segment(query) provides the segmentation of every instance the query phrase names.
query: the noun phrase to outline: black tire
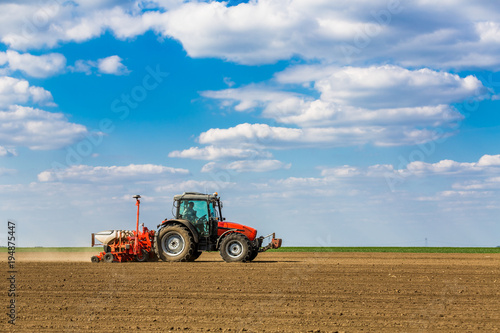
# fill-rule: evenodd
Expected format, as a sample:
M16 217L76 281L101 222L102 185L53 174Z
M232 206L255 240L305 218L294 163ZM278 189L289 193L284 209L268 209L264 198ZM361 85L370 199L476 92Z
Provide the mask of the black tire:
M141 253L136 255L135 256L136 261L140 262L144 262L148 261L150 256L148 252L144 249L141 249Z
M192 234L186 227L179 225L169 225L160 230L155 240L155 247L158 256L162 261L179 262L192 261L196 252L196 246Z
M249 256L248 260L249 262L254 260L257 256L259 252L258 253L259 248L254 246L252 246L250 255Z
M114 257L112 253L106 253L103 257L103 261L107 263L110 263L114 261Z
M98 257L96 256L92 256L91 258L91 262L94 263L98 263L100 261Z
M234 232L226 236L222 241L219 249L222 259L227 262L248 262L251 252L251 244L246 236L238 232Z
M103 245L104 252L107 253L111 252L111 247L107 245Z

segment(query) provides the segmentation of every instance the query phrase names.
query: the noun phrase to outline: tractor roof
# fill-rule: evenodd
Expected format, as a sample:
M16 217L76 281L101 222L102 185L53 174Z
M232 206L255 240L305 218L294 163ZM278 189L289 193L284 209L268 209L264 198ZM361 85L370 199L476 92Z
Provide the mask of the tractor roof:
M198 200L211 201L215 201L219 199L217 195L217 193L211 194L205 194L197 192L184 192L183 194L179 195L175 195L174 198L175 201L184 200Z

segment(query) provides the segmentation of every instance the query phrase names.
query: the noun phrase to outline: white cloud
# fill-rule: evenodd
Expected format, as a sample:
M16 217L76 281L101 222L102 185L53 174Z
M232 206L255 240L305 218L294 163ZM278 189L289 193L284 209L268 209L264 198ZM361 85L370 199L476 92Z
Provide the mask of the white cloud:
M491 155L485 154L487 155L483 155L479 160L477 164L479 166L496 166L500 167L500 155Z
M457 190L463 190L462 192L466 191L487 190L500 190L500 177L490 177L483 180L470 180L468 181L455 183L452 187Z
M72 66L68 66L69 70L73 72L86 73L84 74L88 75L92 74L93 69L97 68L97 64L95 61L87 60L83 60L81 59L74 62L76 63Z
M308 60L319 60L340 65L365 63L369 59L389 59L396 64L415 67L427 66L444 69L452 67L499 68L500 60L496 56L500 48L497 31L500 24L500 15L495 1L467 2L462 0L443 2L438 5L425 1L406 2L375 0L369 2L362 0L346 3L304 0L262 0L228 6L226 2L169 1L133 2L125 3L116 1L92 2L76 0L62 4L55 1L43 4L33 3L4 3L0 5L0 40L14 49L23 50L33 48L54 47L65 42L81 42L100 36L108 30L121 39L134 37L151 30L163 36L180 40L190 57L215 57L246 64L270 63L296 56Z
M6 76L0 76L0 108L14 104L36 103L42 105L54 106L53 99L50 92L40 87L30 85L27 80L18 79Z
M0 52L0 66L3 58L3 64L7 65L10 71L14 71L18 70L30 76L38 78L45 78L60 73L65 69L66 59L62 54L52 53L37 56L26 53L22 54L8 49L6 52Z
M238 172L268 172L277 170L282 169L289 169L291 166L291 164L286 164L282 162L277 160L263 159L250 159L246 160L240 160L227 163L210 162L203 166L201 171L205 173L216 172L222 170Z
M7 111L0 111L0 145L3 145L16 147L20 146L27 147L33 150L37 150L58 149L72 144L78 140L83 139L88 132L85 126L69 122L62 113L53 113L33 108L14 105L10 107Z
M341 127L353 127L378 126L389 127L393 126L420 127L435 127L442 126L447 127L465 118L455 109L447 105L426 106L418 107L387 108L372 110L367 109L341 105L331 102L326 102L322 100L308 101L290 99L281 101L277 103L269 104L263 112L263 116L274 119L279 122L285 124L294 124L304 127L328 127L332 126Z
M126 66L121 63L122 59L118 56L117 55L113 55L106 58L99 59L97 65L99 72L106 74L121 75L125 75L129 73L130 72L127 68Z
M237 184L233 182L221 181L208 181L189 180L178 183L170 183L166 185L157 186L155 189L156 192L165 192L165 191L177 193L177 192L182 191L188 192L190 191L204 193L210 193L216 191L233 187L237 185Z
M460 199L475 199L482 200L486 198L492 202L496 202L496 209L498 209L498 193L500 189L500 166L498 162L500 155L485 155L477 162L458 162L450 160L444 160L434 163L413 162L401 169L396 169L391 165L373 165L365 167L347 165L321 169L321 177L294 177L272 180L265 184L254 184L260 191L268 193L274 193L286 196L299 196L306 191L309 195L346 196L355 196L357 201L361 198L375 202L382 200L380 203L386 202L395 196L404 201L439 201L444 205L452 207L458 204L459 206L468 205L485 206L481 201L464 202ZM492 160L495 162L483 164L482 160ZM426 186L419 188L414 185L426 183ZM406 191L409 185L413 188L410 192ZM434 194L428 195L429 191ZM422 195L417 195L422 191Z
M188 175L189 171L185 169L168 167L160 165L145 164L141 165L132 164L127 166L99 166L95 167L86 165L75 165L65 169L54 169L41 172L38 176L39 182L54 182L58 181L67 182L84 182L99 183L103 182L110 183L120 181L129 181L133 182L144 181L157 181L162 178L174 175Z
M203 96L222 100L222 106L233 106L238 111L260 108L264 117L272 119L282 124L298 126L300 128L278 127L271 127L260 124L243 124L227 130L213 129L200 135L200 142L215 144L231 137L237 142L247 142L251 141L269 146L274 141L279 142L326 143L330 146L346 146L370 143L381 146L403 145L420 143L452 135L451 127L464 118L451 104L470 99L479 100L489 97L489 92L475 76L469 76L462 78L457 75L428 69L410 70L395 66L347 67L342 68L324 65L294 67L277 74L275 80L266 84L254 85L238 88L204 92ZM283 89L308 87L309 94L291 93ZM278 90L276 83L281 84L283 91Z
M436 139L443 138L443 134L432 131L402 127L395 130L377 126L351 127L305 128L301 129L281 127L273 127L266 124L253 124L245 123L226 129L211 129L200 134L199 143L223 146L237 146L278 149L284 149L294 147L337 147L359 145L370 143L380 146L407 145L424 143Z
M289 169L291 166L291 164L286 164L280 161L276 160L263 160L260 159L256 160L244 160L236 161L232 162L227 165L227 169L232 170L239 172L267 172L276 170L281 169Z
M449 176L455 176L459 174L468 175L483 175L500 174L500 155L484 155L476 162L459 162L451 160L442 160L435 163L429 163L421 161L414 161L407 164L404 168L396 169L391 165L375 165L363 168L346 165L340 167L330 168L326 168L322 170L321 175L325 177L355 177L360 175L382 177L390 173L406 176L432 176L436 175Z
M6 157L13 156L17 156L17 151L13 148L8 148L1 146L0 147L0 157Z
M408 164L405 172L409 172L413 174L447 174L470 173L483 173L491 171L496 172L500 172L500 155L484 155L476 162L458 162L451 160L442 160L436 163L428 163L420 161L415 161Z
M267 142L280 141L278 142L297 141L303 137L303 131L300 129L296 129L281 127L272 127L266 124L254 124L244 123L228 129L218 129L220 128L211 129L199 135L199 142L203 144L217 144L236 145L245 144L245 143L258 146Z
M250 85L245 87L236 89L228 89L217 91L205 91L201 93L204 97L223 100L227 100L237 102L237 105L233 108L237 111L245 111L254 108L264 106L271 102L286 100L297 96L297 94L279 91L273 91L271 88L263 86Z
M498 43L494 38L500 16L493 2L474 3L459 1L441 3L438 9L434 3L422 1L407 3L381 1L351 1L347 7L344 3L302 0L291 1L262 0L229 7L219 2L201 3L188 3L168 12L161 18L157 28L162 34L179 39L191 57L217 57L245 64L268 63L298 55L306 59L318 59L339 64L360 63L370 58L391 58L395 63L410 64L417 67L431 63L436 68L447 68L451 66L499 66L500 60L489 63L477 63L471 55L484 54L493 59L498 49ZM416 20L426 24L412 24Z
M475 24L477 32L479 35L481 40L485 42L498 43L500 43L500 22L497 22L488 21L484 22L479 22Z
M5 168L0 167L0 177L2 176L15 174L17 171L18 170ZM0 156L2 156L1 153L1 148L0 151Z
M259 151L252 149L230 148L226 148L211 146L201 148L197 147L192 147L188 149L181 151L173 151L168 154L169 157L188 158L192 159L207 160L234 159L248 158L267 157L273 156L268 152Z
M298 66L290 68L276 75L278 82L287 83L302 84L313 81L315 90L321 93L321 100L338 104L373 109L409 107L417 107L455 103L470 97L483 97L487 96L487 90L477 78L471 75L462 78L455 74L431 70L427 68L416 70L409 70L401 67L389 65L364 67L339 67L320 65L314 66Z
M93 73L99 73L115 75L126 75L130 73L130 70L126 66L122 64L122 60L118 55L114 55L105 58L101 58L96 61L90 60L77 60L73 66L68 66L69 70L73 72L80 72L89 75Z

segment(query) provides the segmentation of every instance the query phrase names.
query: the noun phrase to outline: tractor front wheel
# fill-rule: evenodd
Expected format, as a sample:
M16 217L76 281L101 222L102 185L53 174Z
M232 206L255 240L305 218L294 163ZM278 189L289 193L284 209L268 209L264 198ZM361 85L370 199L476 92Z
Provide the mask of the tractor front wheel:
M257 256L259 252L259 248L256 246L252 246L251 249L251 253L249 257L248 261L253 261Z
M157 251L158 257L165 261L177 262L178 261L192 261L196 252L194 239L188 229L183 226L177 225L171 225L163 228L157 235L155 247Z
M220 251L221 258L227 262L248 262L251 254L251 246L250 242L246 236L240 233L235 232L228 235L222 240L219 251Z

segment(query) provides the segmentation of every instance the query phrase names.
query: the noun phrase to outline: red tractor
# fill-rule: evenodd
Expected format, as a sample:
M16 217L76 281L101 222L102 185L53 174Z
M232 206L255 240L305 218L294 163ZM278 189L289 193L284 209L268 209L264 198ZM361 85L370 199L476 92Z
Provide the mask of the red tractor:
M92 246L96 245L96 238L104 247L104 251L98 255L91 258L92 262L152 261L160 259L164 261L194 261L205 251L219 251L222 258L227 262L249 262L255 259L258 254L272 248L275 249L281 247L282 239L275 239L275 234L257 237L257 229L231 222L226 222L222 215L222 203L217 193L211 194L205 194L194 192L185 192L184 194L174 196L175 217L171 219L166 219L157 226L158 231L150 230L142 225L142 230L139 230L139 216L140 196L136 195L137 215L136 231L118 230L110 230L92 234ZM268 245L263 246L264 239L272 237Z

